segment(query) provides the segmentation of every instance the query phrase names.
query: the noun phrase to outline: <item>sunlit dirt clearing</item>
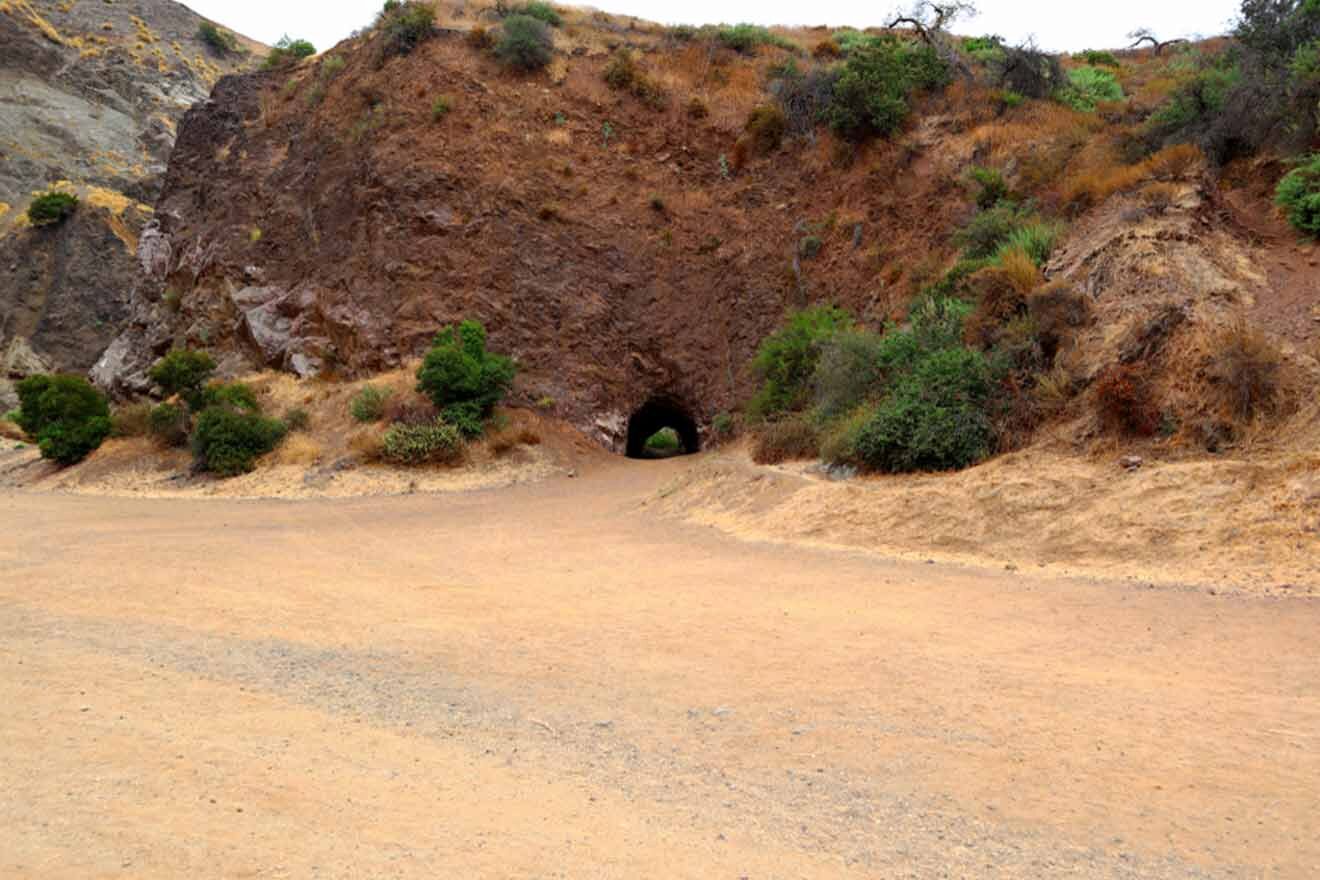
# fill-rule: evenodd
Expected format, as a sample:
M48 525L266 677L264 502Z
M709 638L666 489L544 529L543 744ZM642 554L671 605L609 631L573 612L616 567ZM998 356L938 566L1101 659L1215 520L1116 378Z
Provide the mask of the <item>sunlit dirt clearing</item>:
M305 502L133 499L31 494L0 494L0 875L21 877L176 876L365 877L1315 877L1320 870L1313 818L1320 812L1320 605L900 562L865 554L744 542L655 514L644 504L692 465L677 461L607 465L575 478L470 494Z

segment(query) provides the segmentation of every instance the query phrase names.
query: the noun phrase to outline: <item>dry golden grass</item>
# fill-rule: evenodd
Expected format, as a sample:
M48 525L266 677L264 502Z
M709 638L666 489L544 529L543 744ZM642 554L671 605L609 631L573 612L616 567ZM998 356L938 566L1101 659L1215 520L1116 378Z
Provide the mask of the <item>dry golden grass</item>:
M1185 176L1200 165L1204 159L1203 153L1197 146L1190 144L1179 144L1167 148L1151 156L1145 163L1151 175L1161 179L1179 179Z
M1240 424L1260 416L1275 414L1279 408L1283 365L1284 359L1279 347L1260 329L1251 325L1242 317L1214 332L1208 340L1209 363L1206 373L1225 413Z
M1019 247L1015 247L1003 252L999 261L1005 278L1015 291L1024 295L1029 294L1044 283L1043 275L1033 259L1025 250Z
M304 433L294 433L285 439L277 449L272 457L274 463L280 465L308 466L318 463L323 455L323 447L316 441Z
M1176 203L1182 190L1175 184L1162 182L1156 182L1147 185L1141 190L1140 195L1142 201L1149 210L1156 213L1163 213Z
M0 438L22 442L27 440L26 434L14 423L0 417Z

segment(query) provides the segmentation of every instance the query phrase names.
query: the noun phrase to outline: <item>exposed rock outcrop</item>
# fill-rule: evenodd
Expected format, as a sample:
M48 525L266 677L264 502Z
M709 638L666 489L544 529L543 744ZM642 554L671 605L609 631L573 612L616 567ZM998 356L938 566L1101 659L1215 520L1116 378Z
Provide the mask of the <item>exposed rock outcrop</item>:
M87 370L123 326L138 268L134 254L160 188L179 118L194 103L205 98L221 75L254 65L264 47L239 38L239 49L220 57L196 37L202 18L171 0L137 0L131 3L70 3L53 0L0 0L0 384L38 370ZM78 213L59 227L33 229L24 215L33 194L53 187L72 192L82 199Z

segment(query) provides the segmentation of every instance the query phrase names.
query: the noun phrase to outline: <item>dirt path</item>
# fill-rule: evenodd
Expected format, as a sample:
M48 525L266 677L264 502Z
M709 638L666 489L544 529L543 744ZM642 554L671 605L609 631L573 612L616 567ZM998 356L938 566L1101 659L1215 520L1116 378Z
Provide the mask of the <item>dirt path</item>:
M1316 877L1320 867L1314 820L1320 807L1320 603L1250 599L886 561L875 556L742 542L655 515L641 505L693 465L677 461L603 467L573 479L460 495L310 502L148 500L0 493L0 875L11 877L569 877L573 878Z

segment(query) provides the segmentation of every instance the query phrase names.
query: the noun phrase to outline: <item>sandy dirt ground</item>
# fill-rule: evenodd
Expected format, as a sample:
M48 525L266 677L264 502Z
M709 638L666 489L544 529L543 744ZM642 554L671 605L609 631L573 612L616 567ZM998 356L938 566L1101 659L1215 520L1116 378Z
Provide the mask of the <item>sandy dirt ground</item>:
M0 492L0 876L13 877L945 878L1308 878L1320 875L1320 648L1320 603L1223 594L891 559L865 552L741 540L662 508L701 460L614 464L498 490L385 498L295 500L162 499Z

